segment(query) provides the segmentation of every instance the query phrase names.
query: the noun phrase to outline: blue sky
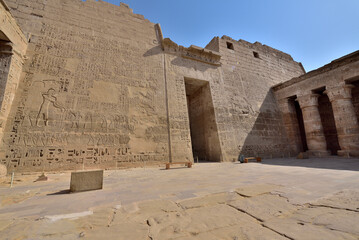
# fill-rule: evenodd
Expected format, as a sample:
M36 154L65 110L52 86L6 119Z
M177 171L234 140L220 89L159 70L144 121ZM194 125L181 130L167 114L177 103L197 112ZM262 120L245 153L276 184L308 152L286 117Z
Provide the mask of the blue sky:
M359 0L224 0L220 1L212 0L124 0L135 12L143 15L152 22L161 24L164 36L170 38L177 43L186 47L192 44L203 47L215 36L227 35L237 40L242 39L252 42L257 41L290 54L297 61L302 62L307 72L326 64L335 59L359 49ZM105 0L118 5L121 0Z

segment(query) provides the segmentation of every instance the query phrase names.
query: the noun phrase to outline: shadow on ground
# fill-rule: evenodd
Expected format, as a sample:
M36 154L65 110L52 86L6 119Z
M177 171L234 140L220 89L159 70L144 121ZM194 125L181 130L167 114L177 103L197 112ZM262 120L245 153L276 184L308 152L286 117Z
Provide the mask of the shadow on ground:
M56 195L68 194L71 193L70 190L71 189L65 189L67 190L63 190L53 193L46 194L49 196Z
M298 159L294 158L274 159L264 159L261 164L273 165L280 166L290 166L297 167L316 168L329 169L338 170L342 170L359 171L359 159L354 158L329 157L331 158L320 158Z

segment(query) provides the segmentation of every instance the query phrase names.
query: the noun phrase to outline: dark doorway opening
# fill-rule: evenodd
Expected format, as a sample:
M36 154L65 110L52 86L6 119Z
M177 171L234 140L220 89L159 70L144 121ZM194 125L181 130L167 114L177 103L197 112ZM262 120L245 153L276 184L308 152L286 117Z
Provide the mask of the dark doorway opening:
M8 41L7 37L0 30L0 106L1 106L4 100L6 86L9 75L10 67L12 56L12 45L10 41Z
M354 87L352 90L352 100L356 114L356 115L359 121L359 80L352 82L349 83L355 86Z
M221 161L221 154L220 145L215 117L213 104L209 82L201 80L185 78L185 84L187 100L188 113L189 117L191 138L194 161L204 161L217 162Z
M318 92L320 95L318 99L318 107L320 115L324 133L327 145L327 150L329 150L330 151L332 155L337 155L337 151L341 149L340 148L335 122L332 106L330 101L327 95L322 92Z
M293 101L296 112L297 119L299 128L301 142L302 144L302 151L304 152L308 150L308 148L307 143L305 130L304 125L302 110L301 109L298 102L297 101Z

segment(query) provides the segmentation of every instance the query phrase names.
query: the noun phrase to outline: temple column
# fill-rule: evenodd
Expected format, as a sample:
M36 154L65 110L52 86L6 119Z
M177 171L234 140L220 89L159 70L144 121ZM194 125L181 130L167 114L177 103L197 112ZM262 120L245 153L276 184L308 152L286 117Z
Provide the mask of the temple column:
M289 98L285 98L277 101L278 102L278 106L282 114L283 121L288 138L289 142L291 146L291 155L293 155L297 154L302 151L300 135L299 127L297 117L296 108L295 110L294 100Z
M352 85L344 85L331 88L327 89L324 93L326 93L332 105L333 113L338 136L339 143L341 150L338 151L338 155L343 156L359 156L359 126L358 121L352 101L352 96L351 91L354 86Z
M327 149L327 146L322 124L318 107L318 100L319 94L306 94L308 95L300 96L296 99L299 103L303 115L303 119L309 155L314 156L321 157L330 155L330 153Z

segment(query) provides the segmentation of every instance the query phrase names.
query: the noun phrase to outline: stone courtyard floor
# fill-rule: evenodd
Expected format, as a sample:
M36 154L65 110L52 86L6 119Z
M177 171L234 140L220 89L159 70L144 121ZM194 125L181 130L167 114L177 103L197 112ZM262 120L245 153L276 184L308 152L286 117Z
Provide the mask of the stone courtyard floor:
M45 182L33 182L40 174L16 175L13 188L9 188L9 178L5 179L0 185L0 239L122 239L126 240L189 239L226 239L230 240L253 239L359 239L359 159L333 158L323 159L264 159L262 163L204 163L196 164L191 168L177 168L166 170L162 167L143 168L105 171L103 190L69 194L70 172L46 174L50 179Z

